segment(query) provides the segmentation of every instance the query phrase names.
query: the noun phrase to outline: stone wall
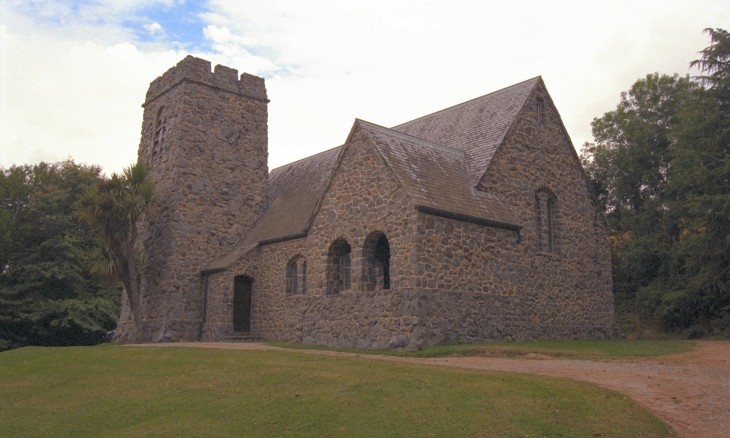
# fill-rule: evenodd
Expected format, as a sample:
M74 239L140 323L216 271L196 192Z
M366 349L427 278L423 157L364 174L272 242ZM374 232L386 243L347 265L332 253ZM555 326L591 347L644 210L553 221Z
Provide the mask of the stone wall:
M139 155L139 159L149 165L151 176L156 185L156 200L148 221L141 223L145 271L143 277L144 341L194 340L199 339L203 314L203 287L200 272L212 258L230 248L251 225L264 208L268 189L267 146L267 101L264 80L244 73L239 80L237 70L217 65L212 73L210 62L189 56L152 83L146 98ZM125 321L120 321L116 337L123 339L129 328Z
M208 276L208 316L205 339L220 340L232 333L232 288L235 275L244 274L255 278L252 334L267 339L342 347L373 348L422 348L441 343L556 338L587 338L612 336L614 332L613 304L610 277L610 257L606 226L589 195L577 158L549 99L543 95L543 123L536 126L534 108L528 107L521 115L509 139L495 157L484 182L518 218L519 232L421 213L416 210L373 145L356 129L345 149L307 237L256 248L225 271ZM344 238L351 247L352 287L335 295L327 295L327 267L331 244ZM368 238L382 232L390 244L390 290L379 285L372 291L371 270L366 269ZM287 294L286 269L292 257L302 257L307 261L306 294ZM556 199L551 208L553 245L544 244L548 221L537 219L547 211L538 207L536 193L544 191Z
M350 141L307 237L263 246L255 249L225 271L208 275L208 320L206 326L206 339L221 339L233 332L230 316L219 317L219 308L226 312L232 301L234 275L244 273L255 278L254 297L252 307L252 334L267 339L345 347L372 348L418 348L424 345L423 321L419 317L423 303L422 293L412 287L416 277L413 254L416 211L411 207L404 193L372 144L355 133ZM338 239L345 239L351 247L351 288L334 295L326 295L328 254L331 244ZM391 288L383 289L382 283L373 288L366 264L368 237L381 232L387 237L390 249ZM293 295L286 292L286 266L294 256L302 256L307 260L306 293Z
M505 142L495 155L480 185L500 199L503 204L508 205L522 226L520 242L514 250L521 284L519 292L525 317L531 324L525 332L532 338L579 338L611 336L615 334L615 321L611 277L610 250L607 224L594 203L576 153L565 131L557 111L545 90L540 86L520 114ZM554 229L554 243L552 251L547 250L539 229L544 226L537 215L546 213L537 203L541 190L547 190L556 196L553 209ZM538 123L537 106L538 100L542 108L542 120Z

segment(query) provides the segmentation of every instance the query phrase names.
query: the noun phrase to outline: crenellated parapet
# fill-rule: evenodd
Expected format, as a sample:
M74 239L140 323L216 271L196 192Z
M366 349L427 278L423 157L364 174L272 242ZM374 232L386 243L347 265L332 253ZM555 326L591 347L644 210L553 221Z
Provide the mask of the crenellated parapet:
M200 84L251 98L268 102L264 79L247 73L241 74L240 79L236 69L216 64L215 70L211 70L211 63L206 60L194 57L189 55L152 82L146 95L144 106L155 100L165 93L182 83L189 82Z

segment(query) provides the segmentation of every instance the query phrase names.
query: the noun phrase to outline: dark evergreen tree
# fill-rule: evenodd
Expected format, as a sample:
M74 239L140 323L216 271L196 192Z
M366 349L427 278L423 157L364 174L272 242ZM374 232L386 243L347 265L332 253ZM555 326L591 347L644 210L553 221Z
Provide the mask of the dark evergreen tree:
M111 290L85 268L87 259L98 244L86 226L74 220L74 205L84 192L100 180L98 167L78 165L71 161L54 164L43 163L33 166L16 166L6 170L0 169L0 281L0 349L24 345L73 345L98 343L104 340L107 332L113 328L118 314L118 292Z
M693 334L725 332L730 329L730 300L728 286L728 274L730 239L730 167L728 146L730 138L730 39L726 30L708 29L712 44L701 52L702 58L690 64L699 68L704 75L694 78L653 74L636 82L622 98L616 110L593 120L594 143L585 145L582 158L597 198L604 208L613 231L614 282L620 313L637 312L643 317L658 318L668 330L690 329Z

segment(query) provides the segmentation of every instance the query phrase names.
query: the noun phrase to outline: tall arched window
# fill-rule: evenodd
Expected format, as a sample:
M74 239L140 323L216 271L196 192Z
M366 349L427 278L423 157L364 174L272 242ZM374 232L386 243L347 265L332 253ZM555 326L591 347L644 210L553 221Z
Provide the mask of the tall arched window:
M163 146L165 139L167 127L166 126L166 118L164 113L165 107L161 106L158 111L156 115L155 124L155 128L152 149L152 161L156 161L159 155L162 151Z
M366 239L363 249L363 277L367 290L374 290L377 288L390 289L390 248L388 240L385 234L381 232L373 232Z
M557 198L553 192L547 188L542 188L535 192L536 213L537 251L554 253L556 249L556 223L555 219Z
M345 239L341 238L334 241L328 252L327 273L327 284L326 293L329 295L337 294L343 291L351 288L351 247Z
M306 293L306 260L302 255L297 255L288 262L286 270L286 290L288 294L302 294Z

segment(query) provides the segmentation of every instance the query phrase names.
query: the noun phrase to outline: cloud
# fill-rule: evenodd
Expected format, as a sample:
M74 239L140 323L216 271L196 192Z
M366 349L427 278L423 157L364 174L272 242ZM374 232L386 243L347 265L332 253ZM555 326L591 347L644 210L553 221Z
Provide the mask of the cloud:
M433 0L301 1L214 0L207 2L159 0L0 1L0 163L4 165L74 157L78 161L100 164L109 171L118 170L135 160L141 122L141 105L149 82L189 53L266 78L269 96L270 160L271 168L343 143L356 116L388 127L541 74L577 147L590 138L590 119L616 107L620 93L648 72L687 73L687 65L708 42L701 30L706 27L728 27L730 4L709 0L690 2L640 2L528 1L499 3L470 0L451 2Z
M151 22L151 23L143 25L143 27L150 35L154 35L163 34L163 29L161 24L157 22Z

